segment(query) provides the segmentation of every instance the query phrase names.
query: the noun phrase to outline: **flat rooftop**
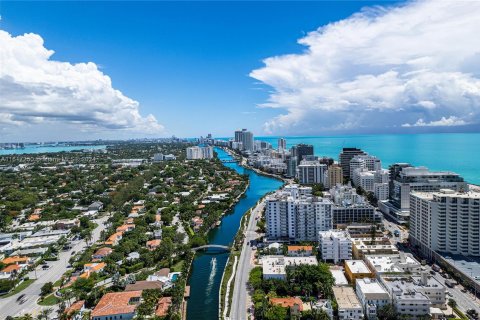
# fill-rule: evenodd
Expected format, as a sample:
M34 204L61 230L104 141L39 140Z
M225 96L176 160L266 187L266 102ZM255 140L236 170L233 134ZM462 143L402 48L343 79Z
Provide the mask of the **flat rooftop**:
M362 307L352 287L340 287L334 286L332 289L338 305L339 310L340 309L348 309L359 308L361 309Z
M361 290L365 295L369 294L369 299L373 295L377 295L381 298L386 296L388 299L388 295L387 291L374 279L367 278L363 279L357 279L356 284L356 288Z
M371 271L365 263L361 260L346 260L345 263L353 274L367 273L371 273Z
M338 268L339 267L330 267L330 271L335 280L335 285L338 286L348 285L348 282L344 274L344 272L343 270Z

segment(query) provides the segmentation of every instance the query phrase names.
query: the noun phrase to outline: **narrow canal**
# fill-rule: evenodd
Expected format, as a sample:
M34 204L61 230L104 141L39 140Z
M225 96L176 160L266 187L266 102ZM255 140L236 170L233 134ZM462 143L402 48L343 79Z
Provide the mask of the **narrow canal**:
M217 254L213 254L198 252L193 262L189 283L191 287L191 294L188 302L187 315L187 320L209 320L218 318L218 304L220 283L224 268L228 258L228 253ZM245 194L236 205L231 213L225 215L220 226L212 230L208 236L210 244L230 245L238 229L241 218L246 211L250 208L264 195L279 188L283 183L278 180L260 175L253 171L242 167L236 163L225 163L226 166L234 169L241 174L248 173L250 180L250 185ZM230 155L221 149L214 148L221 160L232 159Z

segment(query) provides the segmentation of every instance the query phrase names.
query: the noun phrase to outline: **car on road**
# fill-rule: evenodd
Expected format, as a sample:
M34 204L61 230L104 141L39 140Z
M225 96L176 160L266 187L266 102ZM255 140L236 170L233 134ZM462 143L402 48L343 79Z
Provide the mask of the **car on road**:
M47 264L46 264L42 266L43 271L44 270L47 270L51 267Z
M16 301L18 301L22 300L25 296L25 294L22 294L18 297L17 297Z
M467 293L468 291L468 290L464 288L462 289L461 290L462 293Z
M71 255L73 255L77 252L75 251L73 251L72 250Z
M430 270L430 274L435 275L436 273L434 270Z

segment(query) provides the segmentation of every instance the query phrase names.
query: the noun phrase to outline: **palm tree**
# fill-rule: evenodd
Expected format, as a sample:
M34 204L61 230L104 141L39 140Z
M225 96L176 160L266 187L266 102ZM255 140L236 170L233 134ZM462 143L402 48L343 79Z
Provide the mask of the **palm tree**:
M452 309L452 314L453 316L453 311L455 310L453 310L457 305L456 301L454 299L450 298L448 301L448 307L449 305Z
M53 311L53 309L51 308L45 308L47 309L42 309L37 317L38 320L48 320L50 315Z

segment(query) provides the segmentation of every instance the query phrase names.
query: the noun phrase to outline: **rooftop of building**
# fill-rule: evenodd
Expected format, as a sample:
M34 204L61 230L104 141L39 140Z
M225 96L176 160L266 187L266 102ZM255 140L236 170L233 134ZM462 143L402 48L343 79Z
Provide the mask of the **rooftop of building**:
M288 251L312 251L313 247L314 246L300 246L292 245L287 247Z
M320 237L325 239L326 238L337 238L350 239L350 235L348 231L340 230L329 230L327 231L320 231L319 234Z
M413 265L418 267L422 266L414 257L409 254L393 254L391 255L366 255L365 260L369 262L376 270L378 272L402 272L403 270L401 267L404 265Z
M339 308L340 309L346 309L361 308L361 305L352 287L347 287L343 286L341 287L334 286L332 289Z
M303 303L301 299L297 297L287 297L285 298L270 298L270 303L274 305L278 305L285 308L290 308L296 305L300 306L299 307L300 312L301 311L303 310Z
M305 257L290 257L279 255L275 256L266 256L262 258L263 272L265 274L285 274L285 269L287 266L308 265L317 265L318 263L317 259L313 256Z
M374 279L366 278L362 279L357 279L356 282L356 288L360 290L365 294L369 294L388 295L387 291L381 286L379 282Z
M331 273L334 278L335 282L335 285L338 286L348 285L348 281L345 276L343 268L340 268L336 266L333 266L329 268Z
M100 300L92 312L90 317L97 317L113 315L118 314L126 314L134 312L139 302L141 297L142 291L131 291L127 292L114 292L105 294Z
M126 288L125 286L125 291L141 291L149 289L157 289L161 290L162 289L164 284L160 281L150 281L144 280L146 281L138 281L132 284L127 284Z
M346 267L350 270L352 274L360 274L371 273L371 271L368 267L363 260L346 260L345 263Z

